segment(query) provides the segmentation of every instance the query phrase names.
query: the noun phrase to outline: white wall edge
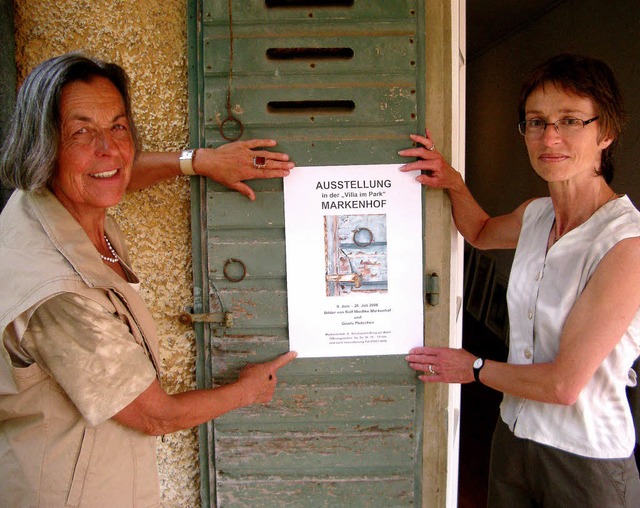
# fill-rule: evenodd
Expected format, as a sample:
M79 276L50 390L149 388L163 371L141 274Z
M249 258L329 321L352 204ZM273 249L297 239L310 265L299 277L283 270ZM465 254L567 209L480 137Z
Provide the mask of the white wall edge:
M466 77L466 0L453 0L451 4L451 16L452 38L451 44L452 84L452 165L465 176L465 143ZM462 347L463 289L464 259L464 242L452 223L451 234L451 264L450 304L449 343L451 347ZM448 439L446 497L446 508L456 508L458 504L458 482L459 462L461 386L457 384L450 384L448 392Z

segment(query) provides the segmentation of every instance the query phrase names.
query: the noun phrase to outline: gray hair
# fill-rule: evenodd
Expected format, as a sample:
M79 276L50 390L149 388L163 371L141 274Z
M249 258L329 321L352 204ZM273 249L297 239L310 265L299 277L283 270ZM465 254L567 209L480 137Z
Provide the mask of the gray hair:
M103 77L110 80L118 90L122 97L134 144L136 157L140 150L140 142L131 111L128 75L119 65L92 58L78 52L72 52L50 59L40 64L29 74L18 92L12 118L0 155L0 178L7 187L16 188L27 191L43 190L53 179L57 166L57 158L60 133L60 102L62 91L65 85L78 81L87 82L96 77Z

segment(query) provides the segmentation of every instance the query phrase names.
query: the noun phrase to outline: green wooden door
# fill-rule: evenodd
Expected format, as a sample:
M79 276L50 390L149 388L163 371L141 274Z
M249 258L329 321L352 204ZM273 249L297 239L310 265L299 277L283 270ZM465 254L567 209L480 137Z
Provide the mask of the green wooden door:
M193 145L216 147L242 132L242 138L277 138L277 150L287 152L299 166L400 162L396 152L407 145L409 133L424 131L425 61L424 3L411 0L210 0L190 2L189 22L191 128ZM301 506L420 506L422 502L422 387L401 356L298 360L282 370L275 399L267 406L256 406L233 412L201 428L200 450L203 506ZM257 195L255 202L205 180L192 179L192 205L196 312L230 312L233 326L196 325L199 352L198 381L203 388L232 381L242 365L272 358L288 350L283 200L281 180L252 182Z

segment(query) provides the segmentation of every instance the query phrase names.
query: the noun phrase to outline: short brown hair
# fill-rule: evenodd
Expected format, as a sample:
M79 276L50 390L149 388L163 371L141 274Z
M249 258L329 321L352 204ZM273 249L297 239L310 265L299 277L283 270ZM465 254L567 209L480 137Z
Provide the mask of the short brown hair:
M594 104L600 127L600 140L606 136L613 138L611 145L603 151L599 173L609 184L613 179L613 152L623 128L625 120L625 114L622 108L622 99L616 79L610 67L602 61L590 57L571 54L561 54L553 57L532 70L523 84L521 89L519 107L519 121L524 121L526 100L532 92L546 84L553 84L566 92L590 99Z

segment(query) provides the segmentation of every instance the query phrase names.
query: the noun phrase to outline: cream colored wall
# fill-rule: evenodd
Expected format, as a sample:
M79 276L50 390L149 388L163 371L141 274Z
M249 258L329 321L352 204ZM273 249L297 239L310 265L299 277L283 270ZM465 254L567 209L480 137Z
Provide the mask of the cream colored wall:
M141 133L144 149L156 151L177 150L186 146L188 141L187 110L186 0L58 0L51 2L36 0L15 0L16 55L19 83L34 66L45 59L73 50L82 50L93 55L122 65L132 79L132 96L136 120ZM142 280L143 295L155 318L159 331L163 367L162 384L169 393L195 387L195 358L194 335L191 329L177 323L179 309L192 302L192 278L188 180L179 178L144 191L129 194L113 213L126 234L135 269ZM199 475L197 453L197 433L193 430L168 435L158 441L158 456L163 505L169 507L194 507L199 505Z

